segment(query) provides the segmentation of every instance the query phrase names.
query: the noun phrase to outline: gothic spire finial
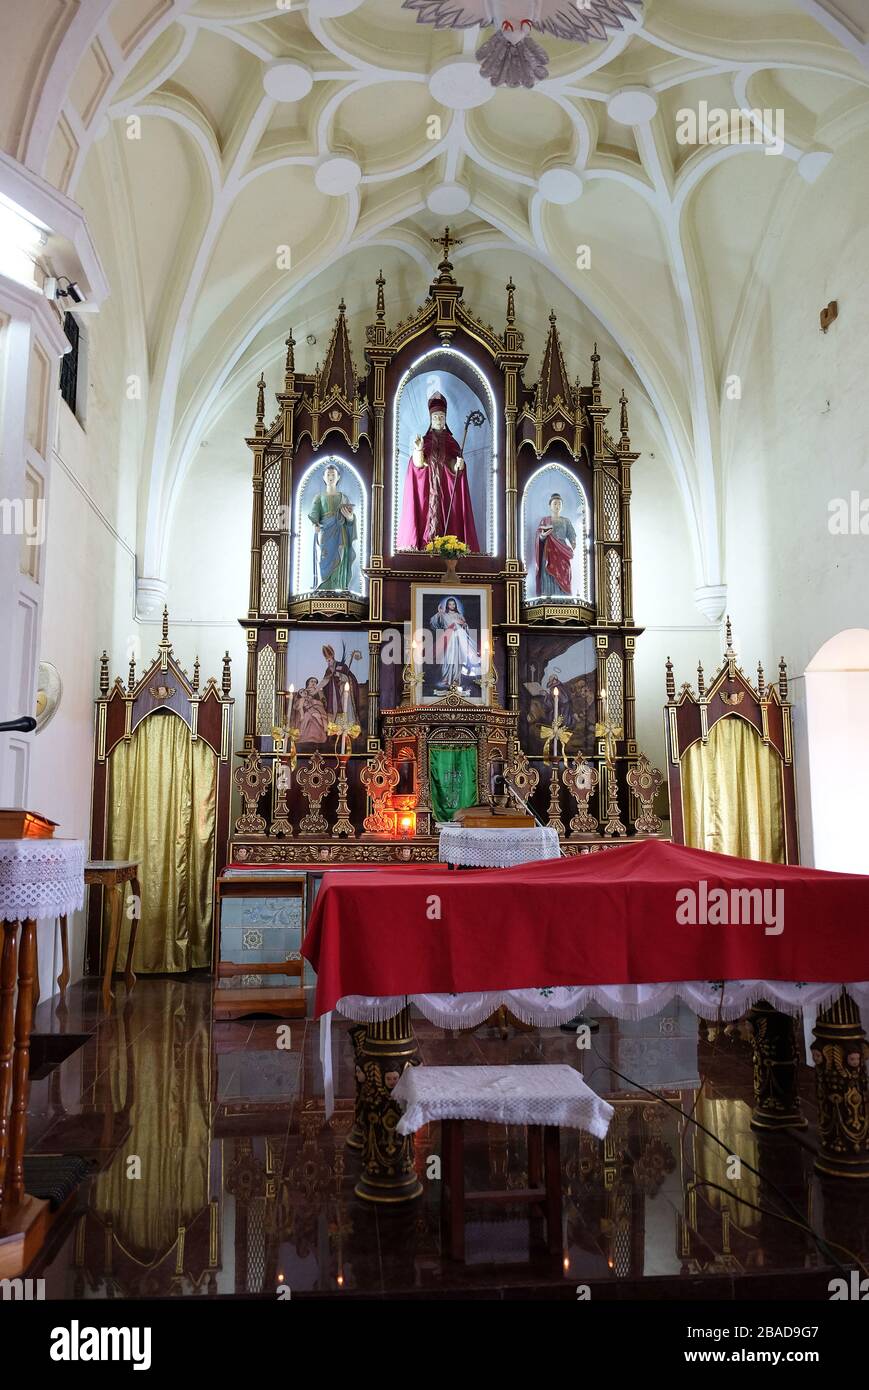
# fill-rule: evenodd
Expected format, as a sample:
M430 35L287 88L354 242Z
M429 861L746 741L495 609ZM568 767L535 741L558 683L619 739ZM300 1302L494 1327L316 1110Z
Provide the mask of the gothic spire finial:
M385 279L380 268L376 282L377 289L376 310L376 322L379 324L385 324L385 304L384 293Z
M702 662L698 662L697 673L697 684L698 694L701 699L705 697L705 677Z
M668 701L674 701L676 693L673 671L673 664L669 655L666 662L666 691Z
M263 426L265 411L265 379L262 373L257 385L257 405L256 410L257 430L260 432Z
M629 425L628 414L628 399L623 387L619 400L621 408L620 423L620 442L625 446L628 451L630 450Z
M779 692L782 703L788 702L788 680L787 667L784 658L782 657L779 664Z
M107 652L104 648L100 661L100 668L99 685L101 697L107 697L109 689L109 680L108 657Z
M761 662L759 659L757 666L757 687L760 699L763 699L765 695L766 689L765 677L763 667Z
M295 340L291 330L289 335L285 341L287 349L285 367L285 380L287 387L291 386L295 370L294 354Z
M732 627L730 615L726 615L726 626L725 630L726 644L725 655L729 657L736 656L733 647Z
M600 388L600 373L599 369L600 357L597 350L597 344L595 341L593 353L591 356L592 370L592 388Z
M169 629L168 606L164 604L162 619L162 624L161 643L168 644L169 640Z
M200 678L200 661L197 653L194 663L192 683L192 688L195 692L199 692Z
M132 692L136 684L136 663L135 656L134 654L130 657L128 676L128 688L129 692Z
M507 298L506 322L508 327L514 326L515 322L515 286L511 275L506 286Z
M222 680L222 690L224 697L228 697L231 689L231 660L229 652L226 651L223 659Z

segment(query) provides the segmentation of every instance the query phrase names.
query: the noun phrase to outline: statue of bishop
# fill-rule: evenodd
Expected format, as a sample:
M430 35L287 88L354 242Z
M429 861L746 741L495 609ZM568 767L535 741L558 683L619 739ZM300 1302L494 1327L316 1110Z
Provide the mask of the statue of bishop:
M398 533L398 548L421 550L435 537L450 534L467 544L471 552L479 552L465 462L459 445L446 423L447 402L439 392L428 400L430 427L424 436L416 436L406 472L401 516Z

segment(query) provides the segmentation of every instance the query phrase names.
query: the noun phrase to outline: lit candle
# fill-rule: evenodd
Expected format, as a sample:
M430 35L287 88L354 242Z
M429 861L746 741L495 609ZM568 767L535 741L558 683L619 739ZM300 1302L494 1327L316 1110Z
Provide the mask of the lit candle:
M343 708L345 716L347 715L348 711L349 698L350 688L349 681L345 680L344 687L344 697Z
M608 708L608 692L605 686L600 692L600 697L602 705L604 722L608 722L609 715Z
M558 710L559 694L558 687L556 684L553 689L554 717L553 721L554 725L557 725L558 715Z
M344 699L343 703L344 725L344 732L342 733L341 748L341 756L346 755L347 747L347 736L346 729L348 725L348 714L350 687L349 681L345 680L344 687Z

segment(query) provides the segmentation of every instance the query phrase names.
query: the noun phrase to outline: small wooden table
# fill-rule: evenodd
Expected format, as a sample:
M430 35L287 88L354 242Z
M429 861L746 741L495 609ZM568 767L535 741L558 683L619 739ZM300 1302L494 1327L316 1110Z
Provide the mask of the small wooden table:
M129 991L135 985L136 977L132 969L132 962L140 914L141 893L139 879L139 865L137 861L90 861L85 865L84 880L86 885L101 885L105 893L108 889L118 888L112 902L109 937L104 959L102 997L104 1009L109 1010L112 997L111 983L118 952L125 883L130 882L132 897L136 905L132 919L124 975L126 985ZM58 983L63 993L69 977L68 943L65 917L61 919L62 971Z

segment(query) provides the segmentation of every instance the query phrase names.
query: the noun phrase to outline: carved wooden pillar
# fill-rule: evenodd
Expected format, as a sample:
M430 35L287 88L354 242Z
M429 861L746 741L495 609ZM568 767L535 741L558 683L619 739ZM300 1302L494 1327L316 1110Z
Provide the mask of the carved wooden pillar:
M767 1000L761 1000L749 1011L746 1021L753 1055L754 1071L754 1106L751 1122L752 1129L806 1128L807 1121L802 1117L797 1083L798 1079L799 1055L793 1018L778 1011Z
M841 1178L869 1178L869 1078L865 1067L869 1050L856 1001L845 990L829 1008L819 1011L814 1029L813 1055L818 1101L818 1125L820 1145L815 1167L819 1173Z
M403 1111L391 1093L406 1067L418 1063L418 1051L410 1020L409 1009L405 1007L391 1019L367 1024L360 1048L361 1069L364 1077L362 1084L362 1114L363 1136L362 1170L355 1188L356 1195L374 1203L393 1206L411 1201L422 1195L422 1188L414 1168L414 1136L401 1137L397 1132L397 1124Z

